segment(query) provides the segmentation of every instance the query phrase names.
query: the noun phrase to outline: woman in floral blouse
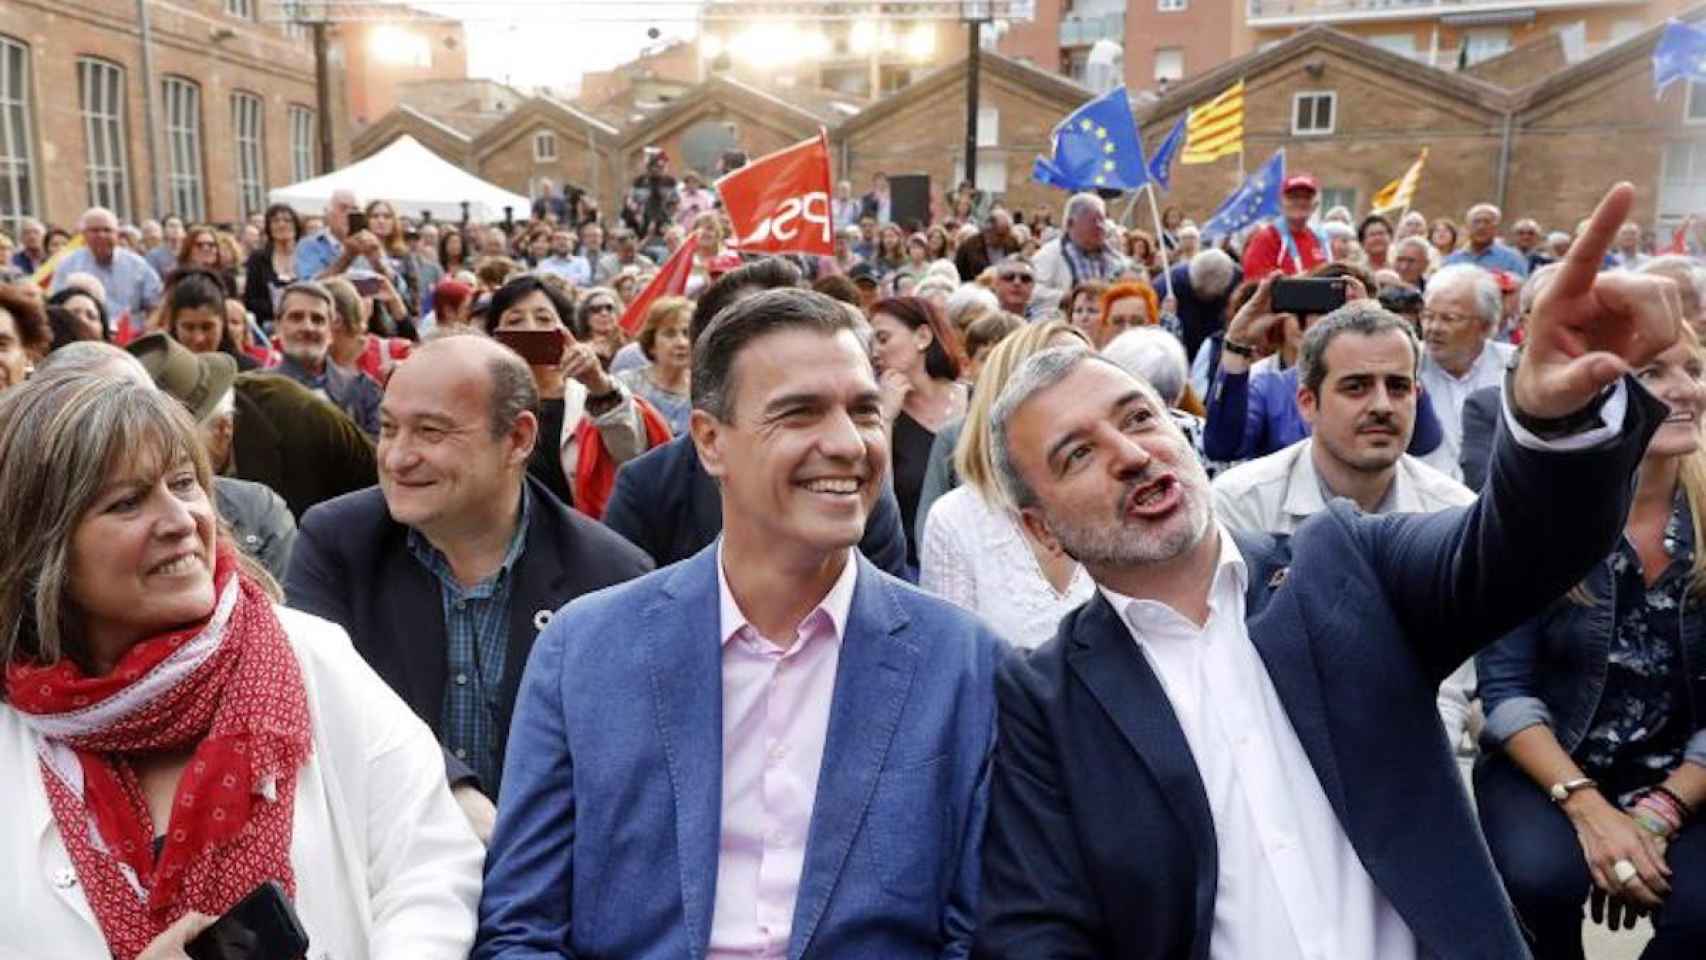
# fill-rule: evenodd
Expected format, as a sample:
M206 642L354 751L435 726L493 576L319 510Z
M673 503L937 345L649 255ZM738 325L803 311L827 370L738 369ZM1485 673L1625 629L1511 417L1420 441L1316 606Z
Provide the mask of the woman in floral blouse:
M1650 442L1637 474L1634 502L1619 546L1575 591L1477 656L1487 753L1476 770L1475 791L1486 840L1538 958L1581 958L1581 907L1591 897L1593 918L1615 929L1643 913L1653 914L1655 936L1642 958L1706 957L1706 829L1693 823L1706 798L1706 560L1697 549L1706 512L1706 453L1701 450L1700 415L1706 408L1706 359L1696 338L1685 327L1684 338L1636 374L1644 386L1672 410Z

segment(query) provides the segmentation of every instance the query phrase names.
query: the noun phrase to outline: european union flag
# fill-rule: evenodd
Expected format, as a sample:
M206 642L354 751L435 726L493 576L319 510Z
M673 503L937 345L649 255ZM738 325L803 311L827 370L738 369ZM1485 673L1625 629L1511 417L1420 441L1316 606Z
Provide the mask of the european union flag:
M1045 184L1070 191L1097 190L1135 190L1148 181L1142 146L1124 86L1078 108L1054 129L1052 158L1037 157L1032 178Z
M1233 233L1258 222L1281 214L1281 190L1285 176L1285 155L1283 147L1268 161L1244 182L1238 190L1226 198L1210 219L1201 227L1201 235L1205 240Z
M1706 83L1706 31L1691 24L1670 20L1654 49L1653 58L1655 97L1675 80L1682 79Z
M1156 154L1150 160L1148 167L1149 178L1164 192L1170 189L1170 180L1172 165L1182 147L1186 141L1188 113L1182 114L1172 130L1159 146Z

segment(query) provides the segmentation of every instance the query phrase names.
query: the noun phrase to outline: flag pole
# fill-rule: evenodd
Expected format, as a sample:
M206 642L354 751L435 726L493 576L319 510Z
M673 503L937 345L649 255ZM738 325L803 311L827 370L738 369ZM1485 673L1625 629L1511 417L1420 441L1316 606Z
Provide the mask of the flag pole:
M1170 264L1166 246L1163 237L1163 227L1155 194L1154 181L1150 180L1145 185L1150 202L1155 228L1154 244L1160 253L1163 264L1163 276L1168 298L1174 296L1170 273Z

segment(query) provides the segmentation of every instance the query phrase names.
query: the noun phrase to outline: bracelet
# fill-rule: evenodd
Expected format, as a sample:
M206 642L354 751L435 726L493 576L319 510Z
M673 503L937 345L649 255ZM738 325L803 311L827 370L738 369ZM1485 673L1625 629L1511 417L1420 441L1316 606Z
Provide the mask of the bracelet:
M1676 831L1659 817L1654 815L1651 810L1643 807L1637 807L1629 814L1636 824L1650 833L1662 839L1668 840Z
M1252 346L1235 341L1228 338L1223 338L1222 345L1223 351L1243 358L1247 360L1253 359L1256 355L1256 349Z
M1667 798L1685 818L1693 815L1693 811L1688 804L1684 802L1680 796L1670 789L1662 784L1658 784L1651 788L1652 792Z
M1689 816L1686 807L1681 804L1670 791L1652 787L1636 796L1635 807L1649 810L1669 824L1673 832L1679 831Z

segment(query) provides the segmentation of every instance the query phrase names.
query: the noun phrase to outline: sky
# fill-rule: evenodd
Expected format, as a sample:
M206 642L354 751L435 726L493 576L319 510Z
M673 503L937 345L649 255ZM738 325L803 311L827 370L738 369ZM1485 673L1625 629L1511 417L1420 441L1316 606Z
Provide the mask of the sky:
M544 0L456 0L452 2L420 2L417 6L465 21L470 75L504 81L523 88L536 86L575 87L582 72L604 70L633 59L648 47L665 45L672 40L690 37L697 31L691 17L697 4L689 0L627 0L623 3L594 0L562 0L553 4ZM660 32L658 40L648 38L648 27Z

